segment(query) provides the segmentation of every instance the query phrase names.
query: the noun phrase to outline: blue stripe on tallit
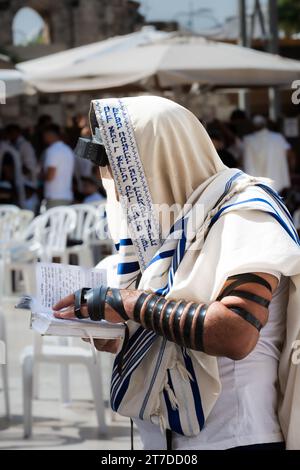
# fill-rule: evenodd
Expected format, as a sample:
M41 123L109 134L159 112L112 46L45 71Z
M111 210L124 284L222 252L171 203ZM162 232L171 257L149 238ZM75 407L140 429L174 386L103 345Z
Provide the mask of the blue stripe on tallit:
M120 382L115 381L111 388L111 401L113 404L113 409L116 411L118 407L114 404L118 403L116 402L120 403L126 391L133 373L147 353L153 343L151 335L150 337L146 339L145 344L139 347L138 355L131 357L130 363L127 365L126 370L122 371L121 378L123 383L120 388ZM157 336L152 332L156 339ZM126 381L126 387L124 385Z
M240 172L235 173L228 181L225 186L225 187L224 191L220 197L217 201L214 207L217 207L218 205L224 198L228 193L229 192L234 181L238 179L240 177L244 175L246 176L244 172L242 171L238 171Z
M283 201L283 198L275 191L271 188L263 184L258 184L257 186L264 190L268 195L272 197L279 207L285 214L292 224L294 223L293 219L291 215L288 210Z
M141 407L139 415L140 419L143 419L144 415L144 412L148 402L149 398L154 386L157 374L161 364L167 341L166 339L163 339L158 356L155 367L154 372L152 375L151 381Z
M163 393L167 410L169 424L172 430L173 431L179 434L183 435L183 432L180 420L180 417L178 409L174 409L172 408L168 394L166 390L163 390ZM174 393L174 389L169 369L168 371L167 369L168 380L168 384Z
M175 249L160 253L152 259L148 265L149 266L156 262L157 261L163 259L169 258L173 256L175 251Z
M120 242L120 246L132 246L133 244L132 240L128 238L129 239L121 239Z
M122 376L126 375L133 365L139 363L146 347L150 344L151 346L152 342L152 336L156 333L149 331L143 337L144 341L144 343L139 343L139 347L138 351L135 351L135 354L130 356L129 357L126 363L127 364L122 364ZM116 382L117 381L113 381L112 386L113 388Z
M118 244L117 242L115 245L116 250L119 251L121 245L122 246L132 246L133 244L132 240L130 239L121 239Z
M118 275L129 274L140 270L140 267L138 262L128 262L126 263L119 263L118 266L117 273Z
M186 351L182 350L182 353L187 371L191 374L192 378L192 380L190 380L190 384L192 391L193 395L196 414L200 429L201 431L204 426L205 422L205 420L204 415L201 398L200 392L192 361L190 357L187 353Z
M231 208L237 206L251 202L261 202L269 206L273 209L274 212L266 211L262 211L268 213L274 217L280 224L285 230L292 239L298 244L299 244L299 239L297 239L286 223L276 210L272 205L271 203L266 200L262 198L253 198L246 200L235 203L225 206L219 210L217 214L213 217L210 224L210 229L215 224L220 217L226 210ZM256 209L259 210L261 209Z
M131 376L129 375L124 381L121 388L117 398L113 398L115 397L111 395L110 401L111 407L113 411L117 411L122 400L128 388Z
M132 346L139 336L140 334L144 329L143 327L139 327L128 340L127 346L126 349L128 350ZM115 364L115 369L119 364L120 357L118 354L114 362Z
M270 216L271 216L277 220L282 227L286 230L294 241L299 245L300 245L300 240L298 236L297 237L297 238L290 233L289 234L288 229L285 223L281 217L276 213L275 214L272 212L268 212Z
M146 330L141 326L135 333L135 339L132 343L127 345L125 353L122 358L122 370L124 375L128 369L127 365L131 365L132 358L138 359L140 355L141 349L140 349L142 342L148 342L149 339L152 340L152 336L156 333L150 330ZM115 362L113 370L113 380L117 373L118 367L120 364L119 354ZM139 348L136 350L136 341L139 340L138 344ZM133 348L134 346L134 350L130 350Z

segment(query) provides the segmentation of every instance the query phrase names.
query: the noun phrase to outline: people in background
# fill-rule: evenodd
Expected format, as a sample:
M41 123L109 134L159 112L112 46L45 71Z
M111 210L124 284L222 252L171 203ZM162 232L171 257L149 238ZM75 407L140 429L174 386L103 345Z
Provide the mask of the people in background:
M285 189L291 186L288 161L288 153L291 148L290 145L282 134L270 131L267 127L267 118L258 115L253 118L253 124L255 129L254 133L244 138L244 171L250 175L271 178L273 187L276 191L281 192Z
M71 204L73 200L72 182L74 170L74 154L71 148L62 141L59 125L51 124L44 128L43 135L44 141L48 147L45 153L45 157L43 165L44 183L44 196L47 202L47 209L58 206L62 206Z
M53 120L51 116L47 114L44 114L39 117L32 136L32 142L36 152L37 157L39 161L41 160L43 155L46 148L46 146L43 137L43 132L46 127L53 123Z
M230 168L236 168L237 166L237 162L232 154L226 147L224 138L222 134L222 133L217 130L211 130L210 132L209 130L209 135L217 151L219 156L225 165Z
M82 178L82 187L84 198L83 202L86 203L100 202L105 200L105 197L102 189L101 194L100 192L99 183L95 176L91 175L91 176Z
M34 182L36 182L37 176L37 161L35 151L31 143L23 136L21 128L16 124L11 124L6 127L6 135L8 140L13 147L19 152L20 156L23 174L29 179Z
M13 189L13 185L8 181L1 181L0 179L0 205L3 204L16 204L15 193Z
M300 172L297 166L297 154L293 151L283 135L279 134L280 124L268 122L268 130L266 119L261 116L257 116L253 123L244 111L237 109L232 113L228 122L223 121L216 118L204 124L212 139L223 162L229 167L241 168L246 172L254 175L258 174L267 176L275 180L275 188L280 191L287 205L292 199L296 201L289 206L292 213L299 207L299 189L294 187L292 192L289 173L293 175L293 181L295 186L295 175ZM40 169L45 169L45 157L53 153L44 137L45 132L53 123L53 119L50 115L44 114L37 118L37 123L26 129L15 124L8 125L5 129L0 129L0 181L9 181L17 194L16 203L22 208L26 202L25 192L29 192L38 186L38 200L42 199L44 189L46 194L50 192L48 206L57 203L60 191L53 195L51 189L55 183L43 178L49 178L46 173L42 173ZM81 202L86 198L99 198L98 193L102 194L98 182L98 192L94 184L93 175L99 181L93 163L88 160L83 160L74 156L73 186L73 201ZM91 132L85 116L78 114L71 120L71 125L61 128L59 139L62 148L70 155L70 147L76 143L78 136L90 138ZM70 189L64 189L62 193L62 201L70 201ZM64 165L64 160L69 157L64 157L63 162L59 162L59 167ZM31 180L33 188L27 187ZM29 205L33 202L30 195ZM297 151L297 142L293 146ZM263 139L264 134L269 139ZM253 124L258 121L257 126Z
M87 121L86 116L83 115L79 113L71 118L72 123L71 126L66 128L66 135L68 140L68 144L74 149L76 146L79 137L83 135L81 134L86 131L84 130L89 128Z
M0 181L6 182L10 184L12 189L12 196L13 204L23 207L24 202L25 198L24 183L24 175L23 175L19 152L9 143L3 140L3 135L4 134L0 133Z
M40 201L38 195L38 188L37 184L29 180L25 180L24 182L25 192L25 200L23 206L23 208L31 211L36 215L37 215L40 203Z
M240 139L242 139L247 135L249 135L252 131L253 130L251 121L248 117L246 112L240 109L235 109L232 113L230 117L230 128L233 133Z

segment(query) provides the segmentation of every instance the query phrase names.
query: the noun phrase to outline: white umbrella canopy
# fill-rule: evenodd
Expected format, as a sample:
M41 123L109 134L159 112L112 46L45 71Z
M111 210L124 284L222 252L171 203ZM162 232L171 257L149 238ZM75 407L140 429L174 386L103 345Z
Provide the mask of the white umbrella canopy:
M97 89L98 85L93 72L94 64L99 64L106 56L110 56L118 53L123 54L132 49L144 44L154 43L170 36L170 33L155 30L155 28L150 26L145 26L140 31L129 34L115 37L105 40L57 53L44 57L24 62L17 64L17 68L25 74L27 80L35 86L41 91L50 92L59 92ZM118 86L118 78L113 86ZM101 88L107 88L103 82Z
M0 69L0 103L5 102L6 98L9 98L30 92L29 88L24 80L23 75L20 71L12 69Z
M144 42L119 49L117 47L99 56L90 55L85 61L79 62L74 61L66 67L57 67L45 70L40 67L38 73L31 74L30 82L41 91L48 92L56 92L114 88L140 82L155 78L155 82L158 87L165 88L196 83L221 87L290 86L294 80L300 79L300 61L292 60L266 53L233 45L211 41L195 36L184 36L174 33L161 38L150 39L148 45ZM19 66L26 72L26 62Z

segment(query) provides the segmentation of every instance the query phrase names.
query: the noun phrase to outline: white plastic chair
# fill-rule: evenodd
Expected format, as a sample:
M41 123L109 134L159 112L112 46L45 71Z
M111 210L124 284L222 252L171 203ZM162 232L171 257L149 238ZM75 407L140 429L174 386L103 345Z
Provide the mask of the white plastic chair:
M109 233L107 220L106 209L106 201L98 201L90 204L97 209L97 222L95 230L91 234L89 243L93 252L95 260L99 261L110 255L114 252L114 246L113 242Z
M7 214L18 213L20 210L20 208L14 205L6 204L0 204L0 218L4 217Z
M24 425L24 437L29 438L32 433L32 424L33 420L32 415L33 379L34 369L36 362L48 363L63 364L67 367L73 364L81 364L86 367L89 374L94 401L98 424L98 429L100 434L106 434L107 428L105 418L105 409L104 402L102 381L99 358L99 354L96 355L97 361L95 359L91 351L84 348L58 345L44 345L38 356L31 346L27 347L23 352L21 359L22 364L23 384L23 403Z
M34 212L30 210L25 209L21 209L18 213L16 218L15 225L15 230L14 239L19 240L23 240L23 238L29 225L34 218Z
M78 258L78 265L86 267L90 267L94 266L92 252L89 244L90 238L95 231L97 227L98 221L98 213L96 208L91 205L87 204L77 204L70 207L75 210L77 216L77 220L75 230L70 234L70 239L75 242L79 242L80 244L69 247L66 250L66 255L68 258L72 255L76 255Z
M0 239L2 250L2 256L4 255L3 250L7 248L11 242L14 235L14 230L20 209L16 206L12 205L0 205Z
M31 253L31 248L28 244L24 244L24 239L27 227L28 227L34 216L33 211L24 210L20 210L17 208L2 208L1 206L2 217L0 217L0 241L1 257L4 263L5 277L5 288L4 292L7 296L12 294L11 272L15 271L19 273L23 272L24 255L28 261L29 253ZM32 255L29 260L33 260Z
M42 261L47 262L51 262L54 257L60 258L62 262L66 262L66 254L67 238L74 230L76 226L76 222L77 218L76 213L72 208L61 206L47 210L43 215L38 216L35 220L36 225L35 228L35 236L41 245L42 249L40 256Z
M38 258L43 262L52 262L54 257L59 258L61 262L66 263L67 261L66 248L68 235L72 233L76 226L77 215L75 211L69 207L60 206L55 208L50 209L43 214L35 218L26 235L30 242L39 245ZM62 389L63 401L69 402L68 394L68 367L63 364L61 367ZM43 341L41 335L35 335L34 344L34 350L37 357L41 353ZM36 360L35 367L34 397L38 397L39 371L39 365Z

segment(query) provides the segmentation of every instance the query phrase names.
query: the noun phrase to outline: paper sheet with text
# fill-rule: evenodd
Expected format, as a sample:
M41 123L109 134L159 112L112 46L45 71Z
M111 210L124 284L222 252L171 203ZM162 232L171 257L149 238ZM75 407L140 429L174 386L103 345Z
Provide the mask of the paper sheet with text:
M88 269L77 266L54 263L37 263L36 268L36 299L41 312L50 313L54 304L64 297L75 292L77 290L84 287L94 288L103 285L107 285L106 270Z

